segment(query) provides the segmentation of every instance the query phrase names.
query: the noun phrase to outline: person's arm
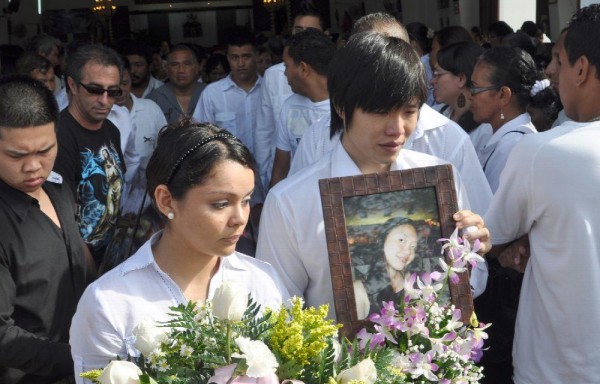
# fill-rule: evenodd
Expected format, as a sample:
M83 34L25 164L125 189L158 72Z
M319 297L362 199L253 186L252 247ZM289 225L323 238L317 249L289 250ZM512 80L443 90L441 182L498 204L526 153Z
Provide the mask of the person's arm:
M210 95L212 87L209 87L203 91L194 110L192 118L198 122L206 122L215 123L214 109L211 104L212 104Z
M289 151L285 151L278 148L276 148L275 157L271 178L270 184L269 188L271 188L279 182L287 177L290 168L291 158L291 154Z
M256 127L254 133L254 148L256 161L259 169L260 178L262 183L265 188L269 185L269 179L271 175L271 167L273 159L274 145L276 129L275 126L275 117L270 92L270 84L268 75L263 78L263 84L261 88L261 100L259 108L256 115Z
M486 256L488 258L497 258L501 266L505 268L511 268L523 274L524 272L530 257L529 235L525 235L520 238L512 242L504 244L494 245L490 251Z
M10 268L4 250L0 249L0 366L18 369L29 374L44 376L67 376L73 373L73 362L71 358L69 344L56 342L38 336L20 327L13 318L15 300L17 293L17 287L10 272Z
M309 275L302 260L296 236L296 231L300 230L289 217L288 210L281 206L281 196L270 191L263 207L256 253L256 258L270 263L275 269L285 285L287 290L291 296L305 297L305 292L309 283Z
M70 328L70 343L73 360L76 382L81 383L87 382L80 378L79 374L90 370L103 368L111 361L118 358L125 359L130 351L124 341L115 328L115 319L117 315L113 315L111 303L106 301L101 291L91 284L86 290L80 300ZM133 345L133 339L130 344Z

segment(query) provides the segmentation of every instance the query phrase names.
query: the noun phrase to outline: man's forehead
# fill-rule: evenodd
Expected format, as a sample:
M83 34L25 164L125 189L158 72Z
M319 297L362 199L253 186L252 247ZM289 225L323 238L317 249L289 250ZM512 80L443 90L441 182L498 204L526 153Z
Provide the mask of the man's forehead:
M147 63L146 59L143 56L135 54L129 54L131 55L127 55L127 59L131 62L139 63L140 62Z
M189 50L180 50L172 52L171 52L168 57L168 61L173 62L178 62L182 61L193 60L195 61L195 56L193 52Z
M322 30L319 17L311 15L306 15L302 16L297 16L294 20L294 28L300 27L305 29L308 28L314 28L320 30Z
M252 44L245 44L241 46L235 45L229 45L227 48L227 53L230 54L237 53L235 54L246 53L250 53L254 52L255 48Z

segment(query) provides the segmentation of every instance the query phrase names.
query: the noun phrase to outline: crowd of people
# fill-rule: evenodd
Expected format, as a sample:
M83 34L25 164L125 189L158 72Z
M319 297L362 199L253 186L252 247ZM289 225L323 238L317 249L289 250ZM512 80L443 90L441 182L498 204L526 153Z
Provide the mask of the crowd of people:
M600 320L600 208L595 199L600 180L600 48L600 4L580 9L552 45L534 22L525 22L516 33L504 21L491 24L486 39L476 30L453 25L434 32L422 23L403 24L387 13L373 13L356 20L343 42L335 42L324 30L322 14L311 2L302 3L295 11L291 33L283 44L259 44L249 29L231 29L225 46L210 53L195 44L162 44L156 51L140 41L121 40L112 46L74 42L65 47L49 35L35 36L19 53L0 58L0 383L81 383L80 372L103 367L112 359L138 355L132 330L145 316L166 321L169 306L211 299L223 281L236 280L266 309L299 295L309 307L329 304L329 318L337 318L318 180L447 164L452 165L459 210L453 218L469 240L480 240L487 261L470 271L470 281L479 320L493 323L483 360L485 384L591 383L600 381L600 332L596 325ZM394 299L401 291L407 265L415 260L418 236L415 222L403 217L386 220L380 246L386 289L381 300ZM372 309L363 281L354 280L359 318L365 318Z

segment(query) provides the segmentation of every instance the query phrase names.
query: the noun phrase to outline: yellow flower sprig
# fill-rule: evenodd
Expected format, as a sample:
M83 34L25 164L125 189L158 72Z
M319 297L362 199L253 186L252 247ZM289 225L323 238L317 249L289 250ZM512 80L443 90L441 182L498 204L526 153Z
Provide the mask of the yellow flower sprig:
M272 332L270 345L273 351L286 361L290 361L301 366L305 366L317 360L321 353L327 346L329 340L337 335L337 332L341 325L334 324L333 320L327 319L328 305L323 305L316 309L312 307L303 310L303 300L295 296L291 301L293 306L288 309L284 308L274 315L275 323Z

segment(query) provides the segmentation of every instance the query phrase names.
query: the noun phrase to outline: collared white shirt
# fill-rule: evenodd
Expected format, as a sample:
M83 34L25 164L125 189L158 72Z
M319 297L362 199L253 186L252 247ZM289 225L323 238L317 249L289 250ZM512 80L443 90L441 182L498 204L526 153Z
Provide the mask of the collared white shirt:
M257 162L262 183L266 191L268 189L272 172L276 140L276 121L284 101L293 93L284 73L285 69L284 63L278 63L268 68L264 74L261 95L261 100L256 117L256 126L254 138L254 154Z
M262 78L258 76L256 83L248 93L241 88L232 80L231 75L228 76L216 82L209 84L204 90L201 95L193 115L194 120L202 122L210 122L224 128L237 137L254 153L254 133L256 125L256 113L260 104Z
M466 189L471 208L476 213L483 215L487 210L492 194L484 174L478 162L477 156L469 137L459 125L425 104L421 107L416 130L409 136L404 148L432 155L453 164L460 174ZM339 134L330 140L329 118L323 118L311 126L301 140L295 156L292 160L290 175L320 159L325 153L329 152L339 139Z
M318 180L327 178L359 175L362 173L338 140L332 150L316 163L285 179L271 189L263 206L256 256L260 259L271 263L280 275L290 294L304 297L307 306L317 306L329 303L329 318L335 318L335 312L332 285L321 201ZM391 166L391 170L396 170L446 164L443 160L425 154L403 149L395 161ZM455 180L459 207L468 208L468 200L459 176L455 171ZM485 276L476 290L484 290L487 276Z
M515 145L500 177L499 187L493 198L485 220L491 234L493 244L504 244L527 234L530 240L531 254L524 275L516 324L513 350L514 380L515 384L530 384L597 383L600 377L600 330L600 241L600 205L597 200L600 184L600 122L588 123L565 122L559 127L533 135L527 135Z
M313 102L305 96L293 93L284 102L277 120L277 133L276 148L284 151L291 152L291 156L293 157L300 141L305 132L313 123L325 116L330 116L330 103L329 99L317 102Z
M133 145L137 158L138 164L127 164L127 167L133 167L138 170L135 175L131 175L127 184L124 194L125 198L121 199L122 212L138 212L144 195L146 192L146 180L145 173L147 165L155 147L158 134L161 128L168 124L161 109L154 101L147 99L141 99L130 93L132 100L132 107L130 113L133 126ZM150 204L150 199L147 197L145 205Z
M567 117L565 112L563 108L559 113L556 120L553 123L551 127L552 128L559 126L568 121L573 121L568 117Z
M528 113L524 113L507 122L496 131L492 135L483 145L478 155L479 160L493 193L497 190L499 185L500 175L513 148L526 134L535 133L537 132Z
M146 98L147 95L155 89L159 88L161 86L165 83L161 81L150 75L149 83L142 94L142 98Z
M70 343L75 366L75 375L78 383L84 382L78 377L81 372L104 367L118 356L125 359L128 354L139 357L139 352L134 347L133 329L144 319L148 317L160 321L169 320L169 307L188 303L182 291L169 275L162 271L155 261L151 246L162 236L162 230L151 237L135 254L88 286L79 302L70 330ZM288 294L273 268L268 264L238 253L225 257L221 257L218 270L210 281L208 296L210 300L223 281L233 281L239 285L252 296L254 300L262 306L278 308L280 304L289 298Z

